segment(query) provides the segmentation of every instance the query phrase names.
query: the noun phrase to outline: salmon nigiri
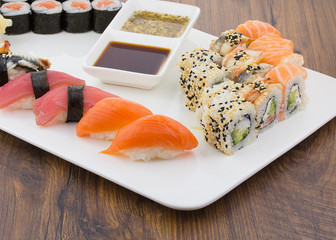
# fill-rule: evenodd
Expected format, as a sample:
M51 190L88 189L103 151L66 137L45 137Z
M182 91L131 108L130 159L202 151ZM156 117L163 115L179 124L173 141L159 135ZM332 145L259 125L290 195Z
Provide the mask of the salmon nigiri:
M271 24L256 20L249 20L244 23L239 25L235 31L243 34L247 37L253 40L254 40L262 36L267 33L272 33L281 37L281 33L274 27Z
M85 85L85 81L62 72L56 71L48 70L46 71L32 72L26 73L18 77L7 83L0 88L0 108L10 107L15 108L31 109L33 100L40 97L44 94L50 90L62 85Z
M273 48L269 49L262 54L261 57L261 62L273 65L275 66L281 63L290 63L301 67L304 63L304 59L302 55L295 53L294 54L291 50L279 47L277 48Z
M281 109L279 115L280 120L286 119L298 110L302 108L306 101L305 84L305 80L307 77L307 72L304 68L288 63L280 64L273 69L268 72L266 76L267 81L278 83L282 85L283 89L283 93L282 104Z
M139 119L120 129L112 143L108 149L101 152L107 154L114 154L119 152L129 156L131 160L144 160L146 161L155 158L161 158L166 159L174 157L186 150L190 150L198 146L198 142L194 135L183 125L174 119L161 115L150 115Z
M37 125L45 126L46 125L52 125L67 122L78 122L84 114L98 102L104 98L111 97L119 97L115 95L92 86L85 86L63 85L52 90L47 93L33 102L33 111L36 117L36 121Z
M278 47L280 48L284 48L293 51L294 45L292 41L287 39L282 38L275 34L271 33L267 33L262 36L251 43L250 44L247 48L252 50L259 51L265 51L269 49Z
M153 114L150 110L143 106L135 102L128 100L120 98L105 98L100 101L92 108L87 112L79 122L76 127L76 132L79 137L89 136L95 138L107 140L112 140L115 136L119 129L136 120L142 117Z

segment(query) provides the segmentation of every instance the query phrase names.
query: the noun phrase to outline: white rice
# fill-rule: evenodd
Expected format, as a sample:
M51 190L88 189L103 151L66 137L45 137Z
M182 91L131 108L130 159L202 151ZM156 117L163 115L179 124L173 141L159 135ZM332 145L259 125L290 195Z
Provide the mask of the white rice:
M20 10L15 10L5 7L12 4L15 2L9 2L11 3L6 3L2 5L0 10L3 15L6 16L14 16L28 14L31 12L29 4L25 2L19 2L23 4L23 5Z
M120 1L118 0L111 0L115 3L113 3L107 5L103 5L103 6L99 8L98 6L97 8L98 3L102 0L94 0L92 3L92 5L93 9L100 10L115 11L121 8L121 6L122 6Z
M35 99L35 97L33 96L29 96L25 97L9 105L8 108L13 109L32 109L32 104Z
M58 6L52 9L47 9L49 8L37 6L37 4L41 2L45 2L45 0L36 0L38 1L34 1L31 5L32 10L37 13L42 14L54 14L62 12L62 4L60 2L51 0L53 2L55 2Z
M87 12L91 10L92 8L91 3L89 1L85 0L69 0L62 3L64 11L70 13L78 13ZM87 3L88 8L87 9L83 9L79 7L73 7L70 5L74 2L82 2Z
M89 135L91 138L103 140L113 140L115 137L118 131L106 131L108 132L96 133L92 133Z
M123 150L119 151L124 154L130 158L133 161L139 160L148 161L152 159L170 159L175 157L180 154L181 154L181 151L177 151L166 149L162 147L148 147L144 148L135 148Z

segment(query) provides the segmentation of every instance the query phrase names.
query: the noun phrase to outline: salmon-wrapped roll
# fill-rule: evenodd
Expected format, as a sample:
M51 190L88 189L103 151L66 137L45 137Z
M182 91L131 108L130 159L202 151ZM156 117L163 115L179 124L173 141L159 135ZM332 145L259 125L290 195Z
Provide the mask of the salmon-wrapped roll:
M307 77L307 72L304 68L288 63L280 64L273 69L266 75L266 79L270 81L278 83L282 85L283 89L283 97L281 109L280 114L280 120L286 119L296 112L304 107L307 100L307 97L305 91L306 86L305 85L305 80Z

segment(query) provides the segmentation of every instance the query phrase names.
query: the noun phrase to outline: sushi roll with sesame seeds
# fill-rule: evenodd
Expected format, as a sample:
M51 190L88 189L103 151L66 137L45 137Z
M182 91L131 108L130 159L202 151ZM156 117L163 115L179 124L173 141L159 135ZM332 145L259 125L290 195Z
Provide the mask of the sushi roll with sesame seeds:
M234 82L241 83L247 83L252 82L257 79L260 78L264 78L268 72L274 68L274 66L269 64L264 63L261 63L257 64L249 64L236 68L232 74L232 79Z
M220 54L224 56L231 52L231 51L237 47L248 47L248 46L252 41L253 40L240 33L239 33L234 30L228 30L224 32L215 40L212 40L210 46L210 50L211 50Z
M228 72L227 77L232 80L238 75L246 69L249 65L254 66L259 64L261 60L261 57L263 52L259 51L250 50L243 47L238 47L224 57L222 63L223 66L228 69Z
M200 99L202 95L205 88L210 87L221 82L225 81L225 70L220 66L214 63L203 63L194 67L190 68L190 70L185 70L182 74L180 80L180 84L185 96L185 101L186 105L190 110L195 111L200 105Z
M202 48L196 48L183 54L182 55L179 60L177 64L178 65L181 72L182 72L186 69L188 69L198 65L202 63L215 63L219 65L221 65L222 59L223 61L223 56L213 51Z
M282 88L281 84L267 84L266 88L261 90L259 96L253 101L256 111L257 128L261 131L263 131L269 128L278 122L281 107L282 99Z
M233 154L240 149L255 141L257 136L256 121L255 122L256 112L253 104L245 100L238 94L227 89L226 81L225 83L216 86L215 92L210 89L204 93L203 98L208 98L209 100L206 105L203 103L200 118L200 122L202 127L205 140L211 145L217 149L229 155Z

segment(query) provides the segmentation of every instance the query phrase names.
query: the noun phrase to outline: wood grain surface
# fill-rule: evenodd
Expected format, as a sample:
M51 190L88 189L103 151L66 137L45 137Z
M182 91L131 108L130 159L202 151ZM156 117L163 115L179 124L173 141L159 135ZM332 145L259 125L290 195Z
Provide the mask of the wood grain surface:
M0 240L19 239L336 239L336 122L335 117L315 133L213 204L200 210L187 212L169 209L50 154L0 130ZM268 22L280 30L284 37L293 40L296 51L305 57L305 67L331 76L336 78L336 0L210 0L172 0L201 7L201 13L195 28L217 36L224 30L235 28L239 24L249 19L256 19Z

